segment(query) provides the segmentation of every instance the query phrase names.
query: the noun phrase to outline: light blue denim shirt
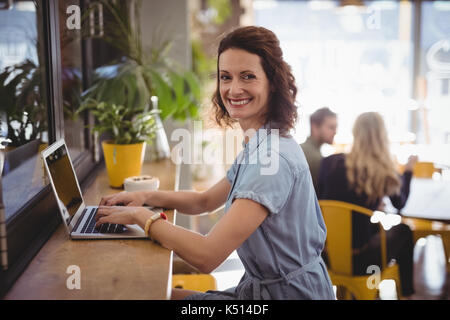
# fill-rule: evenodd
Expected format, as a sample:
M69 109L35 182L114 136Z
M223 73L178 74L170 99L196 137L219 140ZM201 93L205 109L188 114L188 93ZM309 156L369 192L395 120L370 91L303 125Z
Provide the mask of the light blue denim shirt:
M237 286L224 292L212 291L190 297L194 299L335 299L326 267L320 255L326 239L326 229L316 196L307 162L300 146L292 137L280 136L266 124L253 136L236 159L226 175L231 187L225 206L226 213L235 199L251 199L267 208L269 214L257 230L236 250L245 268L245 274Z

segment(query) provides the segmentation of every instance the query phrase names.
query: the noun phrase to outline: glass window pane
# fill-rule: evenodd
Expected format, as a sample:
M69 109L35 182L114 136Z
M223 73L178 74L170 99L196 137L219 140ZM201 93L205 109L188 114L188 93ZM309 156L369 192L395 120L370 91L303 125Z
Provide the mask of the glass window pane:
M66 13L68 7L74 5L80 8L80 0L59 0L59 17L60 39L61 46L62 88L64 115L64 136L72 159L76 159L77 156L85 150L85 126L84 115L77 116L76 112L80 104L81 94L83 90L83 75L81 30L76 28L68 29L66 21L72 16Z
M255 24L272 29L279 37L285 58L292 68L299 91L298 98L300 120L295 135L298 142L304 141L309 134L309 115L320 107L327 106L339 114L339 128L335 139L336 143L349 144L352 138L351 130L357 114L367 111L378 111L384 116L392 141L404 142L410 140L412 136L409 132L409 109L412 87L413 46L411 41L412 11L412 2L384 1L364 1L362 6L343 6L341 1L271 1L255 0L254 5Z
M438 157L440 161L450 165L450 152L443 152L443 150L450 150L448 146L450 143L450 127L447 120L450 119L450 2L446 1L427 1L422 3L421 44L420 42L421 66L421 78L423 87L419 98L423 99L423 103L419 109L418 126L418 140L422 143L437 146L432 150L435 150L433 157ZM442 145L447 143L447 147Z
M0 101L1 137L6 137L11 141L7 149L2 179L4 204L7 218L16 212L48 184L39 152L48 145L48 118L46 88L46 72L47 64L44 52L43 11L40 1L13 1L11 7L7 10L0 10Z

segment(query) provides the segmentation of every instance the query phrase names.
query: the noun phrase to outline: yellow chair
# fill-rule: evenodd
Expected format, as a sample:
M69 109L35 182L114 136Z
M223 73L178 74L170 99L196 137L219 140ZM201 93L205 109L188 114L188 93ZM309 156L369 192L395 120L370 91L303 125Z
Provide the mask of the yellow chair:
M432 178L433 173L435 172L435 168L433 162L418 162L414 165L413 172L414 177L421 178Z
M209 290L216 290L217 287L216 280L213 275L207 274L174 274L172 277L172 288L176 288L190 290L205 292Z
M327 229L327 236L326 247L329 263L328 270L332 283L338 287L338 291L344 288L347 293L345 298L350 298L349 292L358 300L375 300L379 293L377 288L369 288L374 275L369 273L368 275L354 276L352 270L352 211L371 216L373 212L366 208L348 203L339 201L329 200L320 200L319 202ZM386 243L386 236L384 228L380 225L382 263L379 281L386 279L391 279L395 280L398 298L401 296L399 269L397 264L387 266Z

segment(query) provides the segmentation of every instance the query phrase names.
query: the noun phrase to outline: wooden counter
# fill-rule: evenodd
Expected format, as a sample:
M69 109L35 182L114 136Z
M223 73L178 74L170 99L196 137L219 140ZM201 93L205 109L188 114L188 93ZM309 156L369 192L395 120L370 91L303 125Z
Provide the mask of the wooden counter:
M169 299L171 294L172 252L148 240L70 240L62 224L55 232L34 258L26 269L6 295L4 299ZM175 166L170 160L153 163L145 163L141 174L157 175L160 180L160 190L178 190L179 167ZM97 176L95 180L84 193L84 199L87 205L97 205L103 195L116 193L121 190L109 188L106 169ZM66 273L67 268L72 265L79 266L81 273L81 289L67 289L66 282L73 273ZM169 221L174 222L176 213L172 211L167 211Z

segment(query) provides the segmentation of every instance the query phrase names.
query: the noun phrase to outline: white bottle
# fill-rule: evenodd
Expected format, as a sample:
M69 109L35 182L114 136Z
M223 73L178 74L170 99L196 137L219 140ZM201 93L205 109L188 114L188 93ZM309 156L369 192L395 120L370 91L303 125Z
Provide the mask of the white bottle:
M159 115L160 110L158 108L158 99L156 96L152 96L151 99L152 110L158 111L154 115L156 127L155 135L153 139L147 143L147 146L145 156L145 161L156 161L168 158L170 157L170 149L166 133L164 129L163 124Z

